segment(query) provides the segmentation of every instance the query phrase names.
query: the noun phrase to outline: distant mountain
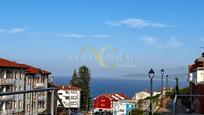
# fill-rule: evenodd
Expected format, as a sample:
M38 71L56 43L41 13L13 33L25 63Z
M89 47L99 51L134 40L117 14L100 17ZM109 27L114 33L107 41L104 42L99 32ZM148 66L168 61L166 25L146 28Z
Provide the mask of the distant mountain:
M136 74L130 74L122 75L121 78L138 79L148 79L148 77L149 79L148 74L140 74L134 73ZM185 73L179 73L175 74L169 74L168 77L169 75L169 80L174 80L176 77L180 78L178 79L183 81L184 79L184 81L187 80L187 74ZM159 75L155 76L154 80L155 79L161 79L161 76L157 76ZM164 75L164 79L166 79L166 75Z

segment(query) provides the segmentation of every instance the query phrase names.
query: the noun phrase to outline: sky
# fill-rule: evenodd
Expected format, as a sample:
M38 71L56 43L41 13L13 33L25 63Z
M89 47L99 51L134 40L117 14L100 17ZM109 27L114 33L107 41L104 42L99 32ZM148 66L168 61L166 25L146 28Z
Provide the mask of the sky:
M146 0L59 0L20 0L16 1L6 0L1 0L0 3L0 57L12 60L20 63L24 63L48 70L55 75L62 75L71 76L74 70L85 64L89 67L93 76L109 77L118 76L135 73L147 73L151 67L159 74L159 69L164 68L167 70L186 72L187 65L194 62L195 59L200 56L204 49L200 48L204 45L204 0L173 0L169 1L161 0L152 1Z

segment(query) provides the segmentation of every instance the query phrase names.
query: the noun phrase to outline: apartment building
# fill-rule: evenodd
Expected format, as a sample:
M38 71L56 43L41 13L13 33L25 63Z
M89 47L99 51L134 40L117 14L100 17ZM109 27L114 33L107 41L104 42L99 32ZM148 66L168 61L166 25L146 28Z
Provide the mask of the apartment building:
M0 58L0 91L1 93L4 92L23 91L24 89L24 81L25 77L26 67L23 66L11 61L4 59ZM0 113L1 115L12 114L23 114L24 109L23 106L24 100L24 96L23 94L20 94L16 95L10 95L0 96Z
M4 59L0 58L0 93L5 92L20 91L36 89L40 89L47 88L48 86L48 78L51 73L41 69L28 65L24 64L20 64ZM44 114L48 108L47 103L47 92L34 92L32 93L20 94L16 95L0 96L0 115L14 114L31 115Z
M80 107L80 98L81 94L80 93L81 89L77 87L71 86L67 86L61 85L63 86L56 86L58 89L58 95L62 102L65 107L66 108L68 109L69 108L73 110L78 110ZM60 107L61 107L61 105L58 101L57 106Z
M27 67L25 77L25 90L40 89L47 88L48 86L48 78L51 73L46 71L39 68L34 67L29 65L23 64L22 65L26 67ZM44 112L48 109L46 105L47 105L48 93L49 92L45 91L43 92L39 92L27 93L25 96L25 114L27 115L31 115L44 114Z

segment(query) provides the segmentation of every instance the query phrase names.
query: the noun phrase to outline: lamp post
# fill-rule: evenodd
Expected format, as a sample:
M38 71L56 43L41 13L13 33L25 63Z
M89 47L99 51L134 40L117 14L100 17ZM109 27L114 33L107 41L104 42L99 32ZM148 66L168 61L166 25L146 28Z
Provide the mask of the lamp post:
M150 69L149 73L150 83L150 91L151 89L150 94L150 104L149 109L150 107L149 115L152 115L152 81L154 77L154 73L156 73L152 70L154 69Z
M162 97L161 98L161 102L160 106L163 107L163 81L164 69L162 67L161 72L161 93Z
M161 89L163 93L163 81L164 69L161 69L161 78L162 76L161 83Z
M166 75L166 90L168 90L168 75Z

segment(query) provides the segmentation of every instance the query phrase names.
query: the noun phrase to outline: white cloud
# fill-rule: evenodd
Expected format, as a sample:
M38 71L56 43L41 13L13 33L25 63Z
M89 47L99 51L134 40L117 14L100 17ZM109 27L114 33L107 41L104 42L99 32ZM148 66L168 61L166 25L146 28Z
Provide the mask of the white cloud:
M110 36L103 34L102 34L96 34L91 36L94 38L106 38Z
M170 25L167 25L162 23L158 23L147 21L143 19L137 18L131 18L127 19L114 21L107 21L106 24L108 24L112 26L120 26L124 25L129 27L132 28L142 29L145 28L159 28L170 27Z
M81 34L72 33L70 34L56 34L57 36L66 37L79 38L85 37L85 36Z
M30 28L28 27L13 27L15 28L5 29L0 29L0 32L9 33L10 34L23 32L27 30L28 29Z
M166 42L164 44L158 45L158 47L163 48L176 48L182 45L183 43L179 41L174 37L170 37L170 39Z
M155 39L152 37L147 36L143 38L144 42L149 45L153 45L156 44Z
M4 32L5 30L4 29L0 29L0 32Z

